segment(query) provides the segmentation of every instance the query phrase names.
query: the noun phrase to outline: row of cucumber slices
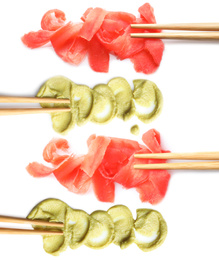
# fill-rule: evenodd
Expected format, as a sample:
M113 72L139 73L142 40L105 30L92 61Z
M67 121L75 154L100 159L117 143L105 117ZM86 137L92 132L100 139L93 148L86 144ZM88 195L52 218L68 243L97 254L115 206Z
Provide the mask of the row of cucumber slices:
M89 214L82 210L73 209L61 200L55 199L47 199L35 206L28 216L29 219L37 219L46 220L52 222L64 222L63 236L51 235L47 235L43 236L44 251L53 255L59 255L59 253L64 251L69 246L71 249L75 249L82 245L88 246L93 249L101 249L113 243L123 249L127 248L130 244L135 243L142 251L150 251L155 249L163 243L167 234L167 225L161 214L157 211L150 209L137 209L137 216L135 220L129 208L123 205L117 205L113 206L106 211L100 210L94 211L93 213ZM34 226L35 229L45 229L54 230L54 228L42 226Z
M125 121L128 120L135 115L144 123L148 123L154 120L160 113L162 108L163 102L162 94L156 84L149 80L139 79L133 81L134 88L133 91L127 80L121 77L112 78L107 84L99 84L91 88L85 85L79 85L67 78L62 76L58 76L48 79L40 89L37 95L39 97L68 98L71 100L71 104L52 104L44 103L40 105L43 107L49 107L53 106L58 107L70 107L72 112L59 112L51 114L54 130L59 133L66 133L76 125L81 126L85 124L89 121L99 124L105 124L109 122L114 118L117 117Z

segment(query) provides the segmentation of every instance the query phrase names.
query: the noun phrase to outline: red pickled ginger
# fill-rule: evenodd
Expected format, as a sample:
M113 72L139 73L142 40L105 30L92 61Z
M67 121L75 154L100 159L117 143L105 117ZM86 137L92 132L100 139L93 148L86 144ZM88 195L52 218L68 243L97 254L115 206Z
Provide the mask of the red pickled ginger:
M156 23L153 9L147 2L138 8L140 18L128 12L117 12L107 11L99 7L94 8L89 7L81 17L82 22L78 23L70 22L66 23L65 13L57 9L50 10L43 15L41 22L41 30L34 32L30 32L24 35L21 39L24 44L30 48L38 48L50 42L52 45L57 55L65 61L74 65L78 65L88 56L89 65L95 72L108 72L109 68L110 54L116 56L119 60L130 59L134 65L134 69L138 72L142 72L148 74L155 72L159 66L163 55L164 47L162 40L144 39L131 38L129 33L136 32L147 32L143 29L132 29L130 25L134 23Z
M166 160L142 159L133 158L135 153L158 153L167 152L162 149L161 144L160 133L153 128L145 133L142 137L144 145L132 140L120 138L91 135L87 140L88 148L88 153L84 155L76 155L70 152L69 145L66 139L53 139L44 147L43 156L45 161L52 164L52 168L36 162L30 163L26 168L29 173L34 177L44 177L53 174L60 183L71 192L83 194L87 192L92 185L96 198L103 202L113 202L115 198L115 183L118 183L126 189L135 188L139 195L142 202L148 202L152 204L157 204L163 199L167 191L170 175L166 170L142 170L134 169L134 164L143 163L145 164L150 163L163 162Z

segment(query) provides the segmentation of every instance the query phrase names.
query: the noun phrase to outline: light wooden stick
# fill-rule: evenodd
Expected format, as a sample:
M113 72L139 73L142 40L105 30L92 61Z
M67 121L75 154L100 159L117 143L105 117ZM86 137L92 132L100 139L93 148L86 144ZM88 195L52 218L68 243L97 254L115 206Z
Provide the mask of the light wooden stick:
M129 35L133 38L150 38L167 39L176 39L201 40L219 40L219 32L177 32L173 33L133 33Z
M219 168L219 161L212 161L210 162L193 162L175 163L168 163L150 164L138 164L134 165L134 168L137 169L168 169L166 170L175 169L186 169L197 170L218 170Z
M40 230L36 230L20 229L4 228L0 228L0 234L10 234L27 235L63 235L63 232L61 231L56 231Z
M15 115L28 114L45 113L63 112L69 112L72 110L69 108L18 108L11 108L9 109L4 108L0 109L0 116L3 115Z
M156 159L174 159L199 160L219 160L219 152L196 152L194 153L157 153L139 154L135 154L134 157L137 158Z
M175 30L185 30L204 31L219 31L219 23L174 23L172 24L131 24L132 29L133 28L146 29L158 29Z
M64 227L64 224L59 222L52 222L41 220L34 220L23 218L12 217L4 216L0 216L0 222L10 223L27 224L36 225L47 226L60 227Z
M70 102L70 100L69 99L65 99L49 98L30 97L20 97L0 96L0 103L64 103L69 104Z

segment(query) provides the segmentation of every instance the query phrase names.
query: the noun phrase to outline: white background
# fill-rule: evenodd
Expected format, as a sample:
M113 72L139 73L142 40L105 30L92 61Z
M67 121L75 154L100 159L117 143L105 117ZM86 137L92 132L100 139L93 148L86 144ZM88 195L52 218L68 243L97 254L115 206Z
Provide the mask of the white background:
M163 93L164 99L164 105L163 110L159 118L149 125L145 125L134 119L126 123L116 120L105 126L88 125L72 130L66 137L70 143L73 151L82 153L86 152L86 141L89 135L94 133L105 135L123 137L141 141L141 135L151 128L156 128L161 134L163 148L176 152L211 151L219 150L219 126L218 122L219 106L218 98L219 92L218 72L219 68L219 43L207 41L203 42L166 40L163 59L157 72L151 75L146 75L135 72L133 66L129 60L121 61L111 58L109 74L94 73L89 67L86 59L80 66L75 67L65 63L56 55L52 48L47 47L31 50L25 47L20 39L23 34L40 29L40 22L43 15L46 11L56 8L65 12L68 21L79 22L81 16L88 7L100 7L110 10L131 12L138 17L138 7L143 4L144 0L126 1L98 0L89 1L83 0L78 1L54 0L33 1L23 0L16 1L9 0L0 2L1 15L0 20L1 33L0 48L0 94L9 95L34 96L43 82L54 75L64 75L79 84L86 84L91 87L99 83L107 83L112 77L119 76L125 77L132 84L133 79L142 78L154 81ZM168 224L168 235L164 244L159 248L149 253L144 253L133 244L127 250L121 250L113 244L105 249L96 251L83 246L73 251L69 249L60 255L58 259L68 259L72 257L82 259L88 256L92 259L133 258L154 260L163 258L174 259L218 259L219 255L218 249L219 217L218 201L219 195L219 175L217 171L213 172L207 171L173 171L166 197L160 204L153 206L147 203L141 203L136 190L127 191L117 187L115 203L111 204L98 202L92 191L83 196L70 193L51 176L43 179L36 179L29 176L25 169L29 162L36 161L42 162L42 152L44 147L53 137L58 136L52 129L50 115L40 115L6 116L0 118L0 214L7 215L25 217L29 212L39 201L51 197L59 198L75 208L82 209L90 213L97 209L107 209L112 205L121 203L129 207L135 216L136 209L142 207L153 208L161 212ZM157 23L188 22L217 22L219 5L217 0L202 1L194 0L177 1L173 0L151 0L150 4L154 7ZM0 259L9 259L16 257L27 259L39 257L43 259L55 259L44 252L41 237L37 236L24 236L0 235ZM130 134L129 129L135 122L140 124L141 134L138 138Z

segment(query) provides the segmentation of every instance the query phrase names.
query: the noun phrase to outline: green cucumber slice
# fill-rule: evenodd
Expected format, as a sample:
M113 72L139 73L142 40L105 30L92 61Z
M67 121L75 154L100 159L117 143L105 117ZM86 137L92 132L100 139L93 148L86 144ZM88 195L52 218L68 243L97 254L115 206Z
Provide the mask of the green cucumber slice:
M33 219L44 220L52 222L61 222L65 223L66 215L66 213L68 206L67 204L59 200L55 199L47 199L36 205L26 218L31 219ZM64 227L64 234L62 235L46 235L42 236L43 238L43 246L44 250L48 253L56 256L60 254L61 252L65 251L68 246L69 242L67 236L65 236L65 231L66 227ZM35 225L34 224L34 229L49 230L63 230L62 228L58 228Z
M128 207L127 207L123 205L117 205L112 207L107 211L109 215L110 215L112 219L114 224L115 236L113 241L116 245L120 246L121 249L124 249L128 247L133 242L135 238L134 229L134 220L131 212Z
M137 212L137 218L134 224L135 228L135 236L136 234L135 242L140 249L146 252L149 251L153 250L160 246L164 241L167 235L167 226L165 221L162 216L158 211L147 209L138 209Z
M114 94L116 100L117 110L117 117L125 121L128 120L134 115L135 111L135 105L133 101L133 95L131 87L127 80L121 77L117 77L112 79L108 82L108 85L112 90Z
M154 119L160 115L163 105L163 97L161 92L154 82L147 80L142 80L138 79L133 81L134 85L134 90L133 92L134 100L136 108L135 113L139 120L140 120L145 123L149 123L154 120Z
M88 86L84 85L75 85L73 86L72 87L71 94L71 98L72 104L73 114L76 118L77 125L80 126L81 126L88 122L90 118L92 109L93 107L93 91Z
M91 121L95 123L104 124L109 122L115 117L116 113L116 104L115 97L111 89L105 84L98 84L100 85L96 85L93 89L94 100L92 114Z
M89 230L90 224L90 215L85 212L81 210L77 210L70 208L67 209L66 220L66 231L69 237L69 245L71 249L75 249L84 244L85 240Z
M111 218L107 212L105 211L97 210L99 211L94 211L90 216L90 229L88 233L87 238L85 242L85 245L91 248L96 249L101 249L107 247L112 241L114 237L114 226L113 222Z

